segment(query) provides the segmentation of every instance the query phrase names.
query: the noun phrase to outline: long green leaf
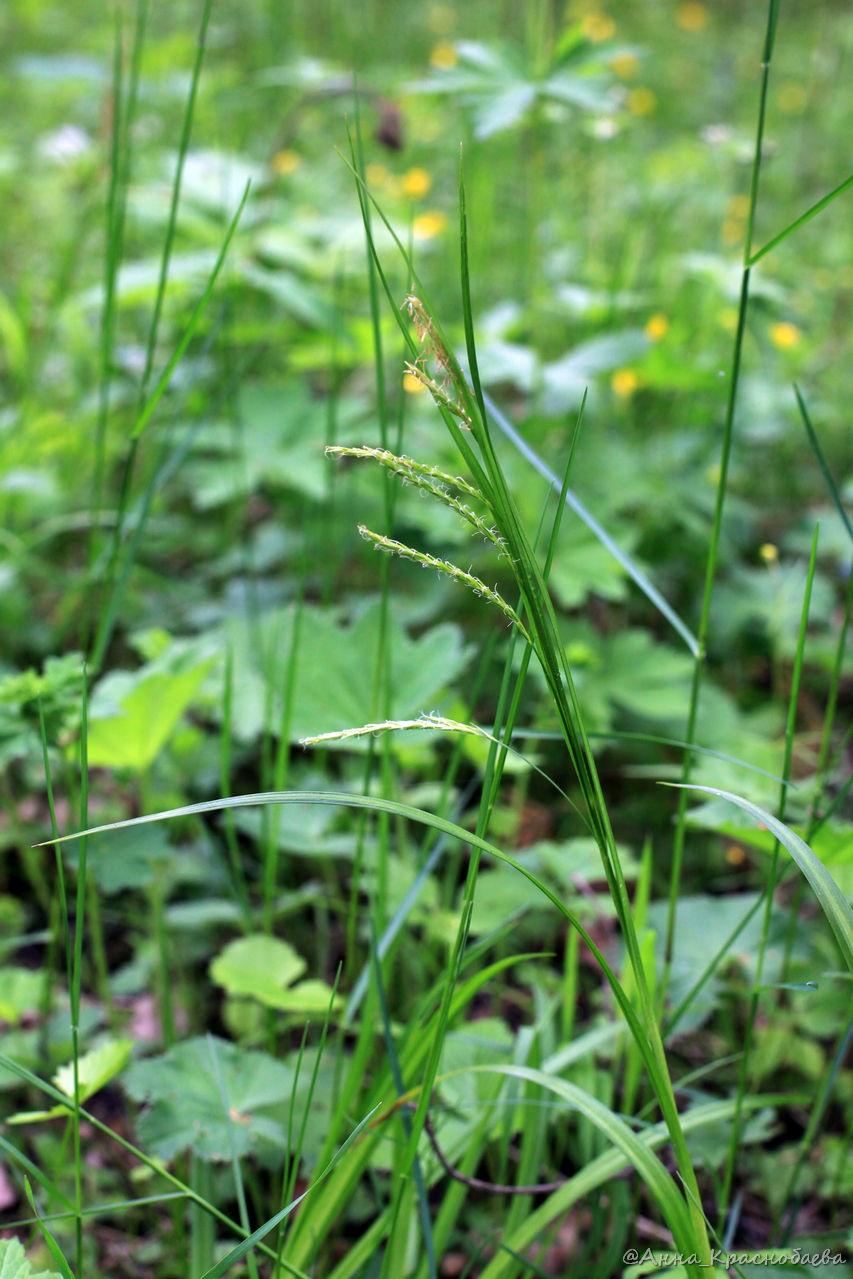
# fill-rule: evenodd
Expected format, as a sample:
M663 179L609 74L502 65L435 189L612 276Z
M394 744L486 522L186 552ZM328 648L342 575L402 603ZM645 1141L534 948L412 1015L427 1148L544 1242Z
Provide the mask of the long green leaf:
M818 214L853 184L853 174L842 182L803 213L752 255L749 260L749 265L752 266L799 228Z
M350 1147L368 1123L375 1111L371 1111L358 1123L330 1162L303 1193L293 1200L234 1248L213 1267L206 1271L201 1279L217 1279L239 1261L296 1208L331 1171L337 1162ZM286 1269L290 1269L285 1259L280 1259L279 1264Z
M528 1081L550 1091L581 1113L602 1132L611 1144L619 1149L643 1179L669 1226L677 1249L687 1255L701 1252L702 1241L696 1238L685 1199L673 1178L650 1149L632 1130L625 1121L596 1098L576 1085L535 1068L510 1063L469 1068L469 1072L499 1074Z
M681 637L694 658L699 651L697 638L630 556L618 544L570 488L565 491L564 503L571 508L654 606ZM484 392L483 399L490 418L502 433L541 476L546 479L556 493L560 494L561 482L557 475L523 437L490 396Z
M853 973L853 910L833 877L812 850L793 830L763 809L742 797L720 789L695 784L661 783L684 789L710 794L729 801L753 817L758 824L767 828L786 849L810 884L827 919L848 965Z

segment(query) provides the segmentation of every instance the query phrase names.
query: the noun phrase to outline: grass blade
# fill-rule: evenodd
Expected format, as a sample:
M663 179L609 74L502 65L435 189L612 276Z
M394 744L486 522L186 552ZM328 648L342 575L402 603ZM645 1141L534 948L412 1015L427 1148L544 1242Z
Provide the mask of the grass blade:
M750 257L749 263L751 267L798 229L820 213L831 203L853 185L853 175L851 175L792 222Z
M806 843L788 826L751 801L724 790L695 784L660 783L682 789L716 796L733 804L751 816L758 824L767 828L788 852L811 886L831 928L849 968L853 973L853 912L847 899L825 866Z
M673 609L630 556L617 543L570 488L565 491L564 501L603 545L640 590L680 636L693 656L697 655L699 650L698 641L688 626ZM561 484L558 476L531 446L488 394L484 392L484 402L490 418L502 433L541 476L546 479L556 493L560 494Z

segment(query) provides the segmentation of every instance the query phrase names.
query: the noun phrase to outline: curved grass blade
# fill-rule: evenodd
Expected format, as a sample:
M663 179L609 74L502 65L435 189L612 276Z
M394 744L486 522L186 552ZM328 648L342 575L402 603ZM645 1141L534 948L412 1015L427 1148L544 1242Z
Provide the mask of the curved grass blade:
M752 255L749 260L749 265L752 266L799 228L818 214L853 184L853 175L850 176L818 201Z
M200 1195L189 1185L184 1182L159 1161L149 1156L92 1113L81 1106L79 1112L75 1109L74 1100L35 1073L0 1051L0 1066L62 1106L71 1117L77 1114L101 1134L113 1141L144 1166L176 1188L183 1197L196 1204L227 1228L239 1236L243 1233L242 1227L214 1204ZM24 1166L30 1165L22 1156L5 1142L2 1147L11 1152L16 1160ZM300 1279L309 1279L305 1273L290 1265L289 1270ZM258 1247L274 1261L275 1253L262 1243ZM53 1189L48 1183L33 1172L46 1190ZM67 1216L77 1216L76 1208L72 1205ZM67 1201L66 1196L59 1196Z
M305 1191L283 1208L234 1248L214 1266L205 1272L201 1279L216 1279L225 1273L259 1243L302 1202L323 1179L331 1172L335 1165L355 1141L379 1107L377 1106L366 1115L356 1126L328 1164ZM282 1268L289 1269L287 1262L282 1258L279 1263Z
M672 1233L677 1249L687 1255L701 1252L702 1241L696 1239L686 1201L672 1177L646 1144L635 1134L625 1121L597 1099L576 1085L535 1068L511 1064L498 1064L471 1068L456 1073L475 1073L498 1074L531 1082L549 1090L582 1114L621 1152L644 1180L653 1199L659 1207Z
M577 1202L618 1175L630 1164L626 1156L619 1148L604 1152L567 1180L565 1184L530 1214L514 1235L505 1241L516 1251L521 1252L532 1246L554 1220L566 1216ZM734 1104L730 1099L693 1107L681 1117L685 1133L707 1128L712 1130L730 1119ZM481 1272L480 1279L509 1279L512 1258L497 1253ZM637 1140L651 1151L665 1144L668 1135L664 1124L656 1124L637 1135ZM749 1099L747 1105L752 1110L779 1103L778 1097L759 1096Z
M647 598L682 638L692 655L696 657L699 650L698 641L684 621L677 614L627 553L619 546L570 488L566 490L564 501L574 512L608 551ZM502 433L543 478L547 480L555 492L559 495L562 486L559 477L524 439L515 427L487 393L483 392L484 404L490 418Z
M247 181L240 201L227 230L215 263L202 293L171 356L151 393L141 408L132 429L131 438L136 440L146 428L171 379L172 374L187 348L204 312L224 263L229 248L237 229L240 218L248 200L251 183Z
M799 789L796 783L737 757L681 739L664 737L643 732L591 732L587 735L591 741L633 741L665 746L717 759L763 776L790 789ZM562 734L557 731L548 731L529 729L516 729L511 736L538 741L563 741Z
M717 788L694 784L660 783L678 788L713 795L728 801L753 817L758 824L766 827L787 850L811 886L825 915L848 965L853 972L853 910L836 882L827 869L807 844L789 827L763 809L742 797Z
M28 1200L37 1220L49 1252L63 1279L75 1279L70 1266L54 1236L42 1218L36 1206L29 1180L25 1174L24 1179L25 1190Z
M807 434L825 482L837 511L852 541L853 539L853 525L843 505L839 492L830 472L813 426L803 397L797 384L795 382L794 391Z
M505 863L518 871L543 893L578 932L591 951L611 988L651 1071L658 1070L658 1060L632 1003L602 952L575 915L554 892L526 867L485 839L443 817L399 801L347 792L319 791L284 791L260 793L204 801L157 813L106 824L52 840L43 841L38 847L54 843L60 844L74 839L180 817L185 817L243 807L255 807L267 804L310 803L371 809L392 814L430 827L453 837Z

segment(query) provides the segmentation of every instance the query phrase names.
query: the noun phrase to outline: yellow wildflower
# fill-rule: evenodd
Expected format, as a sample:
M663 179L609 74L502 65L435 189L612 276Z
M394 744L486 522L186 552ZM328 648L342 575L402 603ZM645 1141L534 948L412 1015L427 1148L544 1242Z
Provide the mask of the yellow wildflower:
M390 176L388 169L381 163L374 162L367 165L365 171L365 177L369 185L373 187L381 187L387 184Z
M690 32L699 32L706 28L710 19L708 11L705 5L694 0L688 0L688 2L680 4L676 11L676 23L684 30Z
M773 564L777 562L779 557L778 548L772 543L767 542L759 548L759 554L762 560L767 564Z
M598 43L611 39L615 32L615 23L608 15L592 12L582 18L581 27L583 33L591 42Z
M628 91L627 100L628 109L633 115L640 116L649 115L656 109L657 99L653 91L646 87L642 86Z
M429 191L432 181L430 174L422 168L415 168L409 169L403 177L401 183L401 190L404 195L410 198L415 199L422 197Z
M448 222L445 215L438 211L430 211L415 217L412 224L413 233L416 238L423 239L432 239L443 230Z
M734 308L729 307L720 312L719 317L719 323L725 331L732 334L736 331L738 322L738 311Z
M295 152L288 149L281 149L272 158L271 162L271 167L274 173L278 176L287 176L293 173L301 164L301 157Z
M405 392L415 395L422 393L425 389L423 384L412 372L406 371L403 377L403 387Z
M430 65L434 68L440 70L450 70L458 63L458 55L455 46L447 41L441 41L434 46L430 58Z
M651 341L658 341L665 335L669 327L669 320L663 313L655 313L649 319L645 326L644 332L647 338Z
M744 223L737 218L727 217L724 221L721 228L721 236L724 244L731 246L742 242L745 234Z
M630 369L619 369L611 376L611 387L615 395L621 398L628 398L636 391L640 384L638 375Z
M792 323L783 321L775 324L770 328L770 339L776 347L783 350L791 349L799 343L801 338L801 333L798 327Z
M633 53L627 52L613 56L610 62L610 66L613 72L621 79L631 79L635 77L639 68L639 60Z

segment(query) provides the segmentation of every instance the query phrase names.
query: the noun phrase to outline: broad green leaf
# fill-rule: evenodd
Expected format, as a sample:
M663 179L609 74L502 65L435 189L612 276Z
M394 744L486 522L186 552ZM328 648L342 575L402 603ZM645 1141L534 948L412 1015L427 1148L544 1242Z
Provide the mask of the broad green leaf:
M291 740L368 723L375 719L373 701L373 673L381 623L379 604L372 604L351 625L346 625L335 611L310 607L303 608L292 683L293 693L289 714ZM233 731L243 740L251 740L262 732L268 713L275 730L285 717L281 690L287 685L286 672L292 645L295 609L291 607L268 614L255 627L242 620L229 625L229 636L234 655ZM459 627L443 623L412 640L393 615L388 624L392 690L391 718L409 718L434 708L443 689L460 673L468 658ZM272 682L273 693L268 697L267 683Z
M200 510L207 510L248 497L261 488L303 493L317 501L325 496L328 484L328 462L324 454L327 421L306 390L280 387L274 384L247 383L238 394L238 411L246 429L239 434L227 423L211 424L200 431L194 442L194 460L187 465L185 476L193 505ZM351 408L344 412L344 421L354 426L358 413Z
M124 1069L129 1062L135 1041L126 1039L107 1040L107 1042L83 1055L78 1062L78 1077L81 1103L87 1100L117 1074ZM74 1092L74 1078L73 1063L68 1063L57 1071L53 1080L56 1087L71 1097Z
M848 965L853 972L853 910L832 876L808 845L790 828L760 807L732 793L705 786L689 785L683 788L717 796L730 802L752 816L755 821L769 829L791 856L810 884L833 932Z
M693 662L686 653L657 642L648 632L638 629L621 630L611 635L600 635L591 627L581 622L572 624L567 633L567 652L585 714L585 722L592 728L606 728L613 722L617 708L653 723L682 725L688 702Z
M89 712L88 743L88 765L130 769L138 773L146 771L154 761L198 692L214 660L212 656L195 646L188 648L176 645L174 651L134 672L115 671L100 681L95 690Z
M77 1064L78 1072L79 1100L82 1104L97 1092L126 1067L131 1057L135 1042L125 1039L109 1040L80 1057ZM59 1105L48 1110L33 1112L22 1112L10 1118L8 1122L18 1124L40 1120L67 1116L68 1111L66 1107ZM58 1069L53 1079L53 1085L70 1098L74 1096L74 1066L72 1061Z
M0 968L0 1019L13 1026L19 1023L24 1013L34 1011L40 1006L44 991L44 975L35 970L10 966Z
M163 829L150 831L136 830L118 833L87 849L87 870L104 893L110 895L150 885L156 877L158 869L175 860L175 848L169 841L167 833ZM74 846L68 849L67 863L76 869L78 849Z
M288 943L274 937L258 934L233 940L210 964L210 975L230 996L251 998L268 1007L290 1012L325 1014L333 998L331 988L321 981L311 980L292 986L306 970L307 964Z
M293 1071L266 1053L246 1050L218 1038L213 1043L229 1109L224 1110L219 1081L207 1037L194 1037L162 1054L131 1065L123 1080L126 1091L135 1100L147 1106L138 1119L138 1130L143 1146L162 1159L170 1159L182 1151L191 1150L204 1159L231 1159L232 1143L238 1156L259 1150L279 1161L286 1154L286 1134L283 1126L268 1114L271 1108L289 1103L294 1083Z
M0 1239L0 1279L61 1279L56 1271L48 1271L32 1272L30 1263L19 1240L12 1238Z
M624 565L614 558L607 547L580 521L567 522L568 526L562 534L559 547L550 572L549 581L560 604L567 609L578 607L590 593L612 601L623 600L627 593L628 578ZM633 555L638 534L614 522L610 530L627 556Z

